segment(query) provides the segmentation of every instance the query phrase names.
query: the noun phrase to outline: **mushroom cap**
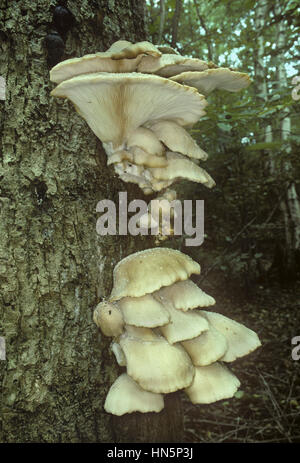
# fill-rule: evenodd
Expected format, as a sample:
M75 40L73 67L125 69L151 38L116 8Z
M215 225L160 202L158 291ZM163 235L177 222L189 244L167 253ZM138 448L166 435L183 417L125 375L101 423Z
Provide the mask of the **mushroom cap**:
M194 368L188 355L180 345L170 345L163 337L156 334L151 329L130 327L130 332L125 332L120 338L119 342L125 354L127 365L127 374L133 378L143 389L158 393L169 393L189 386L193 380L194 374Z
M162 144L152 130L144 127L138 127L135 131L130 134L129 135L126 141L127 149L129 149L133 147L137 147L141 148L147 152L152 155L161 156L164 154L164 148Z
M184 311L198 307L205 307L210 306L215 304L215 299L207 294L198 287L195 283L188 279L186 280L177 282L172 285L165 287L161 288L156 294L170 301L175 308Z
M160 181L174 180L181 179L187 179L194 182L201 183L205 186L209 188L215 187L215 182L209 174L203 169L192 161L188 159L184 156L178 153L167 151L166 156L168 163L167 167L159 168L149 168L150 173L152 174L154 178Z
M130 41L123 40L119 40L115 42L106 50L106 52L110 52L112 54L118 53L132 44Z
M121 334L123 330L124 323L122 313L116 304L104 301L98 304L94 311L93 316L93 320L100 329L105 336L117 336Z
M206 404L215 402L224 399L233 397L235 393L240 385L238 378L234 375L223 365L219 363L216 363L206 366L195 367L195 376L193 382L185 391L193 404Z
M96 73L77 76L62 82L51 92L51 96L66 97L72 101L80 115L85 119L92 130L102 142L107 143L111 142L115 148L121 146L132 132L149 121L153 121L157 119L164 119L173 120L182 125L194 124L203 113L203 109L207 104L204 98L196 89L178 84L162 77L137 73L125 73L121 74L105 73Z
M149 73L154 73L163 77L170 78L168 77L174 76L182 72L193 71L202 71L208 69L208 65L205 61L195 58L189 58L179 55L173 53L171 54L164 54L159 57L148 56L144 56L140 62L138 66L138 72Z
M83 57L65 60L59 63L50 70L50 80L53 82L58 83L76 76L86 74L98 72L119 72L129 72L136 71L138 63L140 62L144 54L149 54L158 57L162 54L154 45L149 42L141 42L134 44L122 40L114 43L107 51L84 55Z
M175 309L172 305L167 299L157 296L161 302L162 302L169 313L170 317L170 322L165 325L160 327L160 331L168 341L171 344L194 338L198 336L209 328L209 325L205 317L202 317L200 313L195 311L187 312L186 313L180 310Z
M116 50L116 46L120 41L113 44L108 51L110 50L112 53L111 57L113 60L128 59L133 59L140 55L149 55L155 57L160 57L162 53L156 46L151 43L147 41L138 42L134 44L129 42L129 45L127 45L120 50Z
M216 69L210 69L200 72L184 72L175 76L170 78L170 80L174 81L197 88L202 94L207 95L215 89L221 89L233 92L237 92L249 86L251 82L250 77L245 73L236 72L226 68L218 68Z
M125 373L124 373L118 377L111 387L106 398L104 408L106 412L119 416L123 415L127 413L138 412L146 413L151 412L160 412L164 406L163 395L143 390L132 378Z
M151 328L164 325L169 322L170 316L162 303L154 298L151 294L147 294L140 297L125 297L118 301L118 307L121 309L125 323L139 327L146 327Z
M180 342L189 355L192 361L193 365L198 366L204 366L209 365L215 362L221 358L225 353L228 347L226 338L211 325L210 325L208 330L200 334L200 336L194 338L186 341Z
M220 359L225 362L231 362L238 358L246 355L253 351L261 345L261 343L256 333L245 326L219 313L203 311L209 322L215 329L225 336L228 344L228 348L225 355Z
M163 286L167 286L177 281L187 279L193 273L200 274L200 265L188 256L176 250L167 248L153 248L137 252L130 255L123 259L115 266L113 276L114 284L110 298L111 301L117 300L127 296L135 297L139 297L157 290Z
M149 124L149 128L155 133L156 137L164 143L171 151L178 152L187 156L197 159L206 160L208 156L206 152L201 149L194 140L183 127L179 126L176 122L164 120L159 120Z

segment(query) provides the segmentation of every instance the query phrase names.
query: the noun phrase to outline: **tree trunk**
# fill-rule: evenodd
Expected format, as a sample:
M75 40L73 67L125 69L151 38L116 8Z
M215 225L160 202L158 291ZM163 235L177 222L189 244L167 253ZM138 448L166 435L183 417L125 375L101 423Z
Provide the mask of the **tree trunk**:
M0 102L0 334L6 341L6 361L0 360L0 442L122 442L126 437L117 435L112 426L112 416L105 413L103 407L105 396L120 370L109 348L110 339L102 337L92 319L93 309L100 299L108 295L112 286L112 268L119 260L130 253L153 246L151 237L112 236L96 237L96 204L105 197L118 203L118 192L128 190L128 200L143 197L138 188L122 182L114 175L112 166L106 167L106 156L100 143L69 102L49 97L53 84L49 81L45 37L53 27L52 21L54 6L51 0L0 1L0 75L4 77L7 85L6 100ZM132 41L146 40L143 5L139 0L83 1L70 0L66 3L75 18L72 28L61 32L65 45L63 59L103 50L120 38ZM151 432L150 415L137 414L133 423L128 414L128 433L155 443L156 430ZM181 423L182 416L178 408L169 406L168 420L163 412L156 416L155 427L162 428L171 420ZM176 441L175 432L170 430L167 440ZM177 426L177 438L182 432L182 426Z

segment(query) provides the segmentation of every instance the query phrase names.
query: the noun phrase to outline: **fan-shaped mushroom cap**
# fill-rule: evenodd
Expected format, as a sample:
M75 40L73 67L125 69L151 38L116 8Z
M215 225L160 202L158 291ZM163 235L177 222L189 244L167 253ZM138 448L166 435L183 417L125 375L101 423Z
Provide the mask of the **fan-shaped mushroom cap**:
M123 351L121 347L118 342L113 342L110 347L111 347L111 349L114 354L117 361L118 365L122 366L126 366L126 359Z
M112 53L111 57L113 60L128 59L133 59L140 55L149 55L155 57L160 57L162 53L159 50L156 46L149 42L145 41L133 44L131 43L120 50L117 50L116 47L117 41L114 45L114 48L111 47L108 51Z
M206 187L211 188L216 185L211 176L203 169L193 162L189 160L184 156L178 153L168 152L166 153L166 157L168 162L168 166L163 168L149 168L150 173L158 180L173 180L182 178L190 180L195 182L204 184Z
M122 314L120 310L117 306L118 305L105 301L98 304L94 311L93 316L93 320L100 329L105 336L117 336L121 334L123 330L124 323Z
M118 53L132 44L131 42L124 40L119 40L115 42L106 50L106 52L110 52L111 54Z
M130 327L130 332L126 332L120 338L120 344L125 354L127 363L127 374L133 378L143 389L158 393L169 393L186 387L191 384L194 374L194 368L188 355L181 346L177 346L171 345L161 336L156 335L151 329Z
M163 77L170 78L168 77L174 76L182 72L193 71L202 71L208 69L208 65L206 62L196 58L188 58L180 55L174 54L164 54L160 57L146 56L143 57L138 66L138 72L149 73L154 73Z
M199 91L205 95L207 95L215 89L221 89L233 92L237 92L240 90L249 86L251 81L247 74L233 71L227 68L219 68L215 69L211 69L201 72L184 72L169 79L192 87L196 87Z
M158 139L162 141L171 151L178 152L187 156L197 159L206 160L208 156L206 152L202 150L184 128L180 126L176 123L172 121L160 120L149 124L149 128L154 132Z
M125 323L139 327L146 327L151 328L164 325L169 322L170 318L168 312L160 301L156 300L151 294L147 294L138 298L126 297L118 301L118 307L121 309Z
M210 325L208 330L204 332L197 337L183 342L181 343L182 345L189 355L192 361L193 365L198 366L204 366L209 365L215 362L221 358L225 353L228 347L227 343L226 338L211 325Z
M171 344L194 338L198 336L209 328L209 325L205 317L202 317L200 313L194 311L186 313L180 310L174 309L172 305L168 300L161 297L157 296L159 300L163 303L170 316L170 322L165 325L160 327L160 331L168 341Z
M240 385L238 378L230 372L228 368L219 363L215 363L207 366L195 367L195 376L192 385L185 390L185 391L193 404L202 403L208 404L220 400L232 397L235 393Z
M65 60L59 63L50 70L50 80L53 82L59 83L76 76L98 72L120 73L125 72L132 72L137 70L137 66L144 54L148 54L158 57L162 54L154 45L148 42L140 42L135 44L125 41L117 41L107 51L84 55L83 57Z
M119 416L123 415L127 413L138 412L146 413L151 412L160 412L164 406L163 395L143 390L131 377L125 373L118 377L111 387L106 398L104 408L106 412Z
M214 328L225 336L228 344L228 348L225 354L221 359L222 361L231 362L240 357L247 355L261 345L261 343L256 333L250 329L241 324L218 313L204 311L205 315L210 323Z
M164 148L162 144L159 140L157 136L153 132L153 131L144 127L139 127L129 135L126 141L127 149L129 149L133 147L137 147L141 148L146 151L151 155L162 156L164 153Z
M205 307L210 306L215 304L215 299L207 294L203 291L194 283L188 279L186 280L177 282L172 285L161 288L155 295L157 294L165 299L169 300L175 308L184 311L198 307Z
M77 110L100 140L106 143L112 142L114 149L121 146L129 135L146 122L162 118L175 121L181 125L187 125L195 123L203 113L203 109L207 104L203 96L198 93L196 89L178 84L158 76L135 73L127 74L98 73L77 76L61 83L51 92L51 96L65 97L71 100L75 105Z
M139 297L157 290L163 286L167 286L177 281L187 279L193 273L200 274L200 265L194 261L188 256L176 250L167 248L154 248L134 253L123 259L115 266L113 275L114 281L114 286L110 298L111 301L117 300L127 296L135 297Z

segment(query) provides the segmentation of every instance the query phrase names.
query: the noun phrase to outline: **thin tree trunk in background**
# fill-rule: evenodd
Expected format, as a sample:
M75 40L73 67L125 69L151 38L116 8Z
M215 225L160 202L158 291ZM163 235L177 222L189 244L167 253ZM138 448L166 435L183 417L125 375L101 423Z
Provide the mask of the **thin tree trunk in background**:
M194 0L194 5L196 10L197 16L199 20L200 24L205 31L205 35L204 39L206 43L207 47L208 55L209 60L213 61L213 55L212 42L209 36L209 31L204 20L202 15L200 14L200 10L197 0Z
M112 269L120 259L133 252L153 246L152 237L112 236L96 237L96 204L102 199L111 199L118 205L118 191L128 191L128 201L143 196L135 185L124 184L106 164L106 156L100 143L68 101L51 98L49 93L54 86L50 81L44 39L52 27L53 2L49 0L4 2L0 0L0 75L5 77L7 85L6 100L1 102L0 126L0 336L6 337L6 361L0 361L0 442L123 442L127 436L118 427L118 418L105 413L103 406L108 389L121 371L109 349L110 339L103 337L92 320L93 310L100 299L109 295L112 285ZM65 36L65 59L104 50L118 39L145 40L144 4L135 0L80 2L73 0L66 2L75 19L75 24ZM164 429L166 441L179 441L182 434L182 414L171 394L164 413L157 414L152 424L150 415L136 414L134 423L129 415L122 416L132 440L156 442L158 429Z
M171 45L174 49L175 48L177 47L178 33L178 27L180 19L180 16L182 8L182 1L180 0L176 0L175 11L172 20L172 38Z
M165 16L166 12L165 7L165 0L160 0L160 24L159 29L158 44L161 44L162 42L163 33L165 21Z

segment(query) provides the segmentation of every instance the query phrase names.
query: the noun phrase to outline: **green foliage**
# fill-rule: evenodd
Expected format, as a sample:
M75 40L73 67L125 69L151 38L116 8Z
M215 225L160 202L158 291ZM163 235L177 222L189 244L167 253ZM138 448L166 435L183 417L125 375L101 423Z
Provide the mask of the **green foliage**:
M219 66L235 68L250 75L253 85L237 94L217 90L208 96L207 113L190 132L200 146L209 153L209 159L204 166L216 181L217 186L209 193L204 188L189 184L181 188L182 197L205 199L205 228L208 238L205 243L206 250L230 248L220 260L219 266L222 271L236 275L252 271L249 262L269 262L266 266L254 265L253 273L255 277L272 263L275 246L284 244L285 232L279 204L288 181L293 181L297 186L300 175L300 102L293 100L291 93L293 86L291 82L294 75L300 75L299 60L299 42L300 22L297 13L298 2L293 0L280 2L280 14L275 8L275 2L266 0L267 12L264 17L264 26L258 30L255 20L261 3L254 0L215 0L207 2L196 0L185 0L183 4L178 31L177 49L181 54L213 61ZM156 43L160 22L159 1L147 1L149 16L149 28L152 41ZM170 44L172 39L172 23L175 1L165 0L166 14L162 42ZM283 136L280 126L283 116L291 119L291 131L288 137ZM285 24L285 38L283 48L278 47L278 24ZM278 78L278 65L284 61L288 85ZM258 40L262 36L264 50L263 63L258 62ZM266 82L267 96L262 90L260 75L258 71L261 65ZM265 129L272 125L272 141L265 140ZM246 240L255 242L255 249L244 249ZM272 176L268 167L271 159L274 166ZM235 236L242 231L236 240ZM288 170L287 163L291 166Z

